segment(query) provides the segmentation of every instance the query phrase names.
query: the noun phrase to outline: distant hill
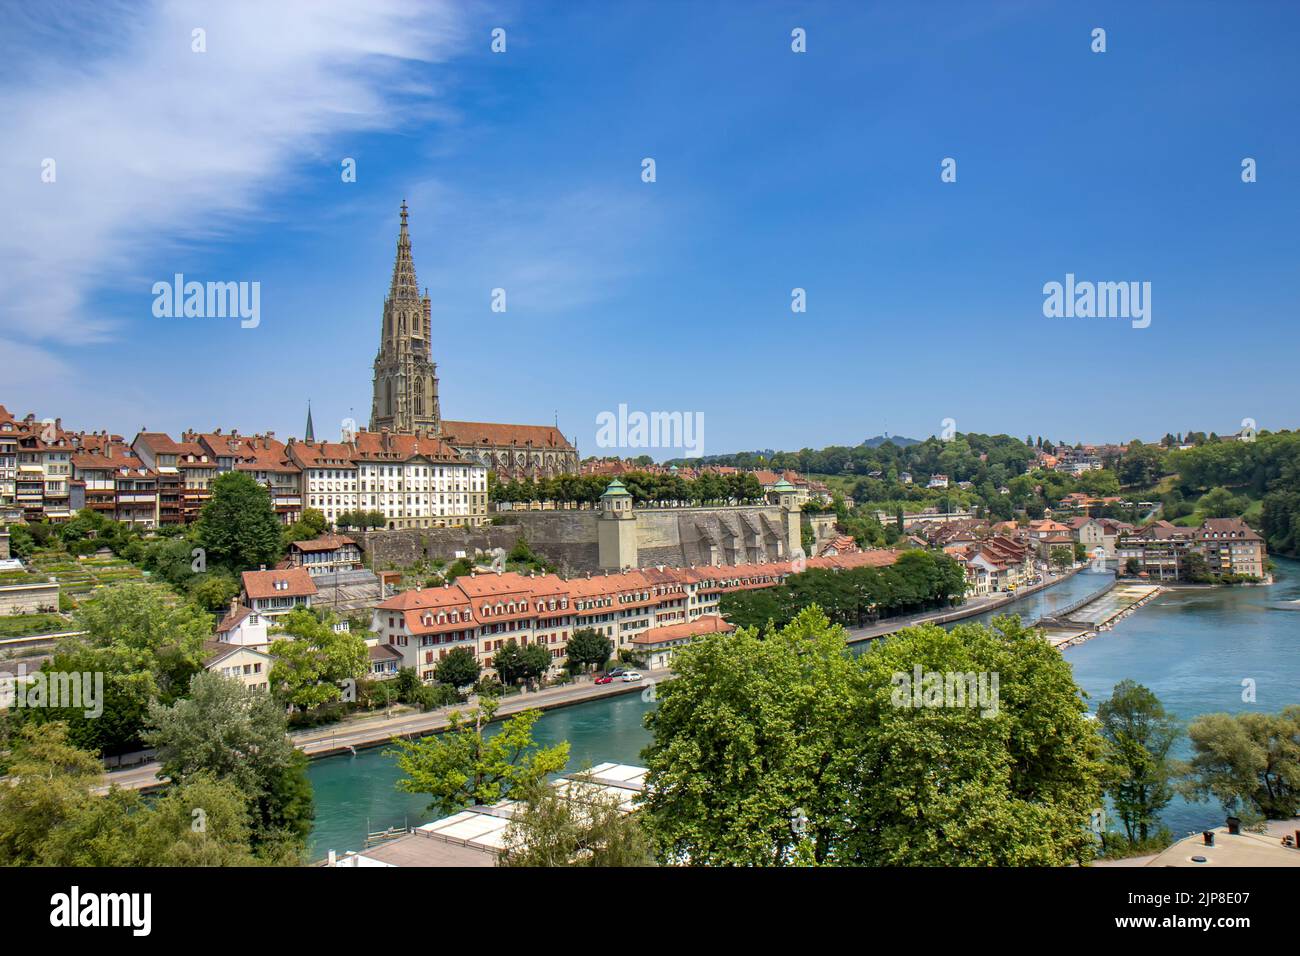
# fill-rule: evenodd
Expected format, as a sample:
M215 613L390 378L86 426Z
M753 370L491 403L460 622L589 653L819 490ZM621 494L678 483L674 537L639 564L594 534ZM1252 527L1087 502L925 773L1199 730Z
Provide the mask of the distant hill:
M864 440L861 445L871 448L877 448L887 442L891 442L898 447L903 448L915 445L920 444L920 440L899 436L877 436Z

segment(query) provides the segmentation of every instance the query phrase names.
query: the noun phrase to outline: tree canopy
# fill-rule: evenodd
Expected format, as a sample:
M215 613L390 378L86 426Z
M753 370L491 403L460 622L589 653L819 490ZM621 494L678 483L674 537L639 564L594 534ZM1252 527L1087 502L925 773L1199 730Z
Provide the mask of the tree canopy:
M820 608L807 607L783 628L741 629L731 636L699 638L674 656L675 678L659 687L659 706L645 718L655 740L645 752L649 773L643 823L665 860L698 864L783 865L806 859L836 865L1058 865L1088 859L1092 844L1083 827L1101 800L1101 743L1064 659L1039 635L1011 616L988 625L964 624L947 631L934 625L905 629L855 658ZM899 677L911 678L917 670L942 675L984 681L969 705L905 706Z
M262 565L271 565L283 554L284 544L281 524L276 515L269 490L245 472L231 471L217 476L211 487L211 498L203 507L196 526L196 542L205 550L207 563L223 565L236 572L256 569Z
M560 772L568 762L569 748L567 741L549 748L540 746L533 740L532 729L541 712L528 709L504 721L495 734L484 733L496 713L497 704L488 698L466 716L454 711L444 732L416 740L394 740L398 766L406 775L396 783L400 791L430 795L430 810L446 816L473 804L492 804L508 797L528 793L550 774Z

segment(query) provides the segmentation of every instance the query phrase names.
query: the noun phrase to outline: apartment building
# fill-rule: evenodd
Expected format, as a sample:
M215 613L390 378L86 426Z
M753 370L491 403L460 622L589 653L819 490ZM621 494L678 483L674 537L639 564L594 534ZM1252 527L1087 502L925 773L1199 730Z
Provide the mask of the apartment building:
M1120 568L1124 569L1131 559L1136 559L1141 572L1160 580L1176 580L1182 576L1185 567L1187 555L1193 550L1193 529L1178 527L1165 520L1158 520L1141 529L1121 537L1117 543L1117 556Z
M133 441L130 447L146 469L153 473L157 482L158 494L158 525L179 525L185 520L184 497L184 478L179 467L182 448L165 433L141 431Z
M359 510L359 473L353 446L349 443L290 441L287 450L289 457L301 469L304 506L322 512L328 521L335 524L341 515Z
M274 432L241 436L237 430L225 433L218 429L209 433L183 432L181 444L187 447L193 443L216 467L212 480L218 475L233 471L245 472L269 490L276 515L282 523L288 524L299 520L303 510L302 471L288 453L286 444L276 439ZM197 503L203 499L202 489L195 487L192 497ZM195 485L201 484L202 476L195 475ZM191 464L192 472L201 470Z
M102 450L76 452L72 457L73 473L71 507L73 512L87 508L111 519L145 529L157 527L159 522L159 496L157 475L145 467L144 463L124 445L110 443L103 446Z
M218 472L216 461L211 458L206 448L198 442L185 441L177 443L177 464L182 480L182 514L185 524L197 520L203 507L211 496L211 486Z
M355 434L353 458L357 465L358 510L379 511L386 515L389 529L476 526L487 523L487 467L462 457L451 445L427 432L404 434L359 431Z
M0 508L8 509L14 505L16 492L18 434L18 427L13 417L4 406L0 404Z
M414 667L423 680L431 680L438 661L459 646L471 650L484 667L491 669L493 656L512 640L521 646L544 645L558 663L564 656L571 633L588 627L608 637L616 650L633 647L662 654L690 635L686 631L663 631L716 615L721 594L731 591L776 586L793 572L791 561L747 565L685 568L648 568L564 580L554 575L522 575L512 572L465 575L442 587L402 592L379 604L373 612L371 630L381 643L401 653L403 667ZM879 550L810 559L806 567L841 569L892 565L900 552Z
M996 535L973 543L965 548L959 556L965 566L971 593L977 595L989 594L1017 589L1032 582L1035 576L1034 560L1035 550L1032 544L1026 539L1013 538L1006 535Z
M349 511L382 512L390 529L477 526L487 524L487 467L462 455L452 444L427 431L410 434L359 431L342 443L278 441L273 433L242 435L237 431L183 432L179 442L164 433L141 430L129 445L106 433L66 433L58 419L38 421L32 413L19 422L0 405L0 506L18 511L28 520L67 520L81 507L90 507L142 526L174 525L196 521L218 475L234 471L245 472L268 489L276 515L286 524L299 520L305 507L316 508L332 523Z
M1212 518L1207 520L1194 532L1194 542L1205 558L1211 573L1240 575L1263 578L1265 574L1266 550L1263 538L1239 518Z
M1131 559L1136 560L1140 572L1161 580L1177 580L1185 575L1188 555L1197 554L1204 558L1209 572L1216 575L1232 574L1261 578L1266 574L1266 548L1262 537L1239 518L1214 518L1206 520L1198 529L1179 527L1163 520L1157 521L1137 531L1125 534L1117 542L1117 555L1123 570Z
M15 480L14 504L21 509L26 520L35 521L47 518L52 521L67 521L72 515L70 504L72 473L71 458L75 448L58 420L37 421L29 414L19 426L16 435Z

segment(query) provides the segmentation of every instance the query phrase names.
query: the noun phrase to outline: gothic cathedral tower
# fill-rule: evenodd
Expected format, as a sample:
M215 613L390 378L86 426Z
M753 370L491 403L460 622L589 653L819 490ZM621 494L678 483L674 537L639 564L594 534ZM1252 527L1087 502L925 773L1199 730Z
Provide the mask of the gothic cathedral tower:
M441 425L436 365L431 359L431 299L420 296L411 250L407 221L407 205L403 199L396 258L389 292L384 305L381 341L374 363L373 394L370 431L378 431L385 427L394 432L425 430L438 434Z

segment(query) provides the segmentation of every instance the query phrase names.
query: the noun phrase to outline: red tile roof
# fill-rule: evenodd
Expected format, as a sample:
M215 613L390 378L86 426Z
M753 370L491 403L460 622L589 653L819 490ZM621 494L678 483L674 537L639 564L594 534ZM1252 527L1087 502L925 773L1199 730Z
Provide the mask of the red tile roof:
M292 542L288 547L304 552L326 552L333 551L348 545L359 547L356 542L346 536L330 534L325 534L313 539Z
M317 589L308 571L304 568L294 568L243 572L242 579L244 592L250 600L277 597L296 597L316 595ZM277 582L285 582L286 586L277 587Z
M704 615L693 621L679 623L647 629L631 639L631 643L637 645L653 645L713 633L731 633L736 629L735 625L716 615Z
M555 426L547 426L487 423L442 420L442 436L456 446L512 446L574 450L571 444Z

